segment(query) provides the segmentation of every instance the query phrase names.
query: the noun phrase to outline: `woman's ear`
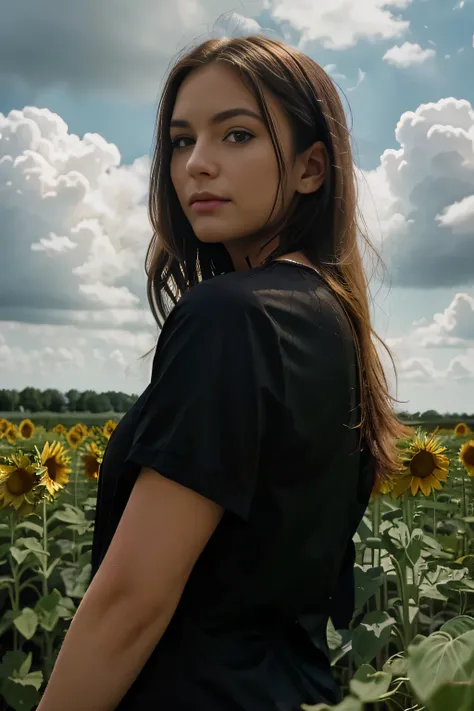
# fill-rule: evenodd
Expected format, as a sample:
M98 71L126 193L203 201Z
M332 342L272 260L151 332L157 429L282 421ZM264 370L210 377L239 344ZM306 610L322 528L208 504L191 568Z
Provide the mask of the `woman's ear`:
M311 145L308 149L298 156L299 174L295 188L296 192L303 194L308 194L317 191L323 184L327 169L328 163L328 158L325 146L321 140Z

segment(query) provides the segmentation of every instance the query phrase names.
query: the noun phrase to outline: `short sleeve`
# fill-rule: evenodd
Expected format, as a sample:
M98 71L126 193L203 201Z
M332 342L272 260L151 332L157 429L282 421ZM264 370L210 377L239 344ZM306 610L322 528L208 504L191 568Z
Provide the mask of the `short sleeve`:
M258 307L237 294L214 288L205 288L207 284L203 282L184 295L166 319L158 341L150 386L139 414L132 445L127 460L152 469L210 499L247 521L256 487L264 422L261 388L262 357Z

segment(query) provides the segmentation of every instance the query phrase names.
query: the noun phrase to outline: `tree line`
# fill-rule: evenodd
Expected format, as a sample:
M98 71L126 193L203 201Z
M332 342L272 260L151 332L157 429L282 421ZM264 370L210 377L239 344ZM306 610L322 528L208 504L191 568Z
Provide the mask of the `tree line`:
M127 411L139 397L138 395L111 391L99 393L89 390L81 392L73 388L65 393L55 389L42 390L32 387L27 387L20 391L5 389L0 389L0 412L9 412L25 411L33 413L49 411L54 413L71 412L89 412L93 413L112 412L123 413Z
M56 389L41 390L33 387L27 387L20 391L5 389L0 389L0 412L10 412L25 411L33 413L40 412L52 412L56 413L69 412L89 412L93 413L110 412L124 413L132 406L139 396L135 394L111 391L99 393L89 390L81 392L75 389L63 393ZM416 412L400 411L396 413L401 420L419 420L428 422L448 419L460 421L474 419L474 413L459 412L441 413L432 409L422 412Z

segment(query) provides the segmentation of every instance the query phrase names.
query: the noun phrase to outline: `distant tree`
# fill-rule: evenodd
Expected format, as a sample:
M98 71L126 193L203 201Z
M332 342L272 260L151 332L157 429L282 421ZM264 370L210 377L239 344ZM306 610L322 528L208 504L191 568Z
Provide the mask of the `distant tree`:
M75 389L71 389L65 393L67 401L68 410L74 412L77 408L77 403L79 399L80 395L79 391Z
M39 389L31 387L25 387L19 394L19 405L23 406L26 411L34 412L38 412L42 410L43 406L42 395Z
M89 411L95 413L110 412L112 408L110 401L108 397L105 393L99 394L94 393L90 395L87 399L87 406Z
M93 401L96 396L96 392L91 390L87 390L80 393L76 406L76 411L81 412L87 412L92 410L90 404L91 400Z
M427 410L421 414L420 419L425 420L439 420L440 418L440 414L435 410Z
M64 411L66 407L66 399L65 395L56 389L47 389L42 393L43 399L43 403L44 409L52 412L59 413Z
M11 412L18 409L19 401L19 395L16 391L4 389L0 391L0 411Z

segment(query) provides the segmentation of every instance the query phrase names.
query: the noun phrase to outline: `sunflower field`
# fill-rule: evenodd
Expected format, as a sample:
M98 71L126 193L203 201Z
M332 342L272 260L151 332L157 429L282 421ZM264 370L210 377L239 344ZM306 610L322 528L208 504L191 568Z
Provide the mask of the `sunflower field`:
M334 671L346 693L345 699L332 711L474 711L474 435L466 424L460 422L454 430L416 431L411 438L399 442L400 474L395 482L376 489L354 540L356 549L356 609L349 629L339 630L329 623L327 633ZM69 428L58 424L51 432L25 418L18 426L0 418L0 710L29 711L37 706L47 683L65 634L89 583L91 551L98 481L104 451L117 422L110 420L102 427L76 424ZM302 706L305 711L329 711L328 705Z

